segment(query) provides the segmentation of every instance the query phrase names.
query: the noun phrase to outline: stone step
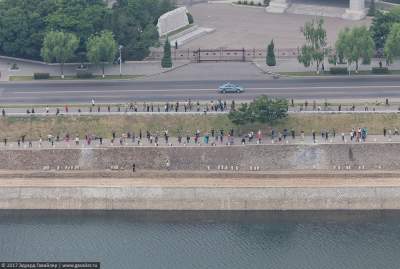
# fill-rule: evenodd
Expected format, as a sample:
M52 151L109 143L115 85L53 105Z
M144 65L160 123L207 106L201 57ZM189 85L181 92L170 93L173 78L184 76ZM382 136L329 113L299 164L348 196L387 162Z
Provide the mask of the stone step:
M215 31L216 30L212 28L198 27L197 29L177 38L171 38L171 45L172 47L175 46L175 42L177 42L179 47L193 40Z
M173 35L171 35L170 34L169 39L177 39L185 35L186 35L191 32L196 31L199 27L199 26L195 24L190 27Z
M286 13L297 14L319 16L334 17L341 18L345 12L346 8L340 7L328 6L318 5L306 4L294 3L287 9Z

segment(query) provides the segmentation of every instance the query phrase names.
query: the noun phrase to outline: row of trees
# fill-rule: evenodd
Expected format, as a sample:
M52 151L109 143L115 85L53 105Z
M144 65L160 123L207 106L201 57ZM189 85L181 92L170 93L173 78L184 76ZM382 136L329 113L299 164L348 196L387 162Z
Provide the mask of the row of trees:
M396 9L386 15L377 11L378 19L374 21L370 29L365 26L361 26L350 28L346 28L339 33L334 49L327 46L327 37L323 19L317 19L306 23L301 29L306 41L304 45L299 50L298 61L307 67L315 64L317 73L319 73L321 65L327 55L330 63L346 63L350 66L355 63L355 70L358 71L360 61L365 64L369 64L377 49L381 52L381 57L385 56L389 63L396 57L400 57L400 9ZM392 23L381 24L381 18L390 18ZM398 14L399 22L393 22L393 14ZM378 35L378 29L384 29ZM385 40L383 44L381 40Z
M158 33L156 27L157 20L160 15L174 8L173 0L118 0L112 8L108 8L104 0L0 0L0 54L10 56L41 60L43 42L47 33L53 31L74 34L78 41L73 60L82 62L88 60L88 52L87 48L89 37L105 31L112 32L117 43L124 46L124 59L141 60L149 54L149 47L158 45Z
M61 71L61 77L64 78L63 68L65 63L73 58L79 46L79 39L74 33L66 33L59 31L52 31L47 33L44 39L41 55L46 62L56 62L60 63ZM118 46L111 31L105 30L98 34L90 36L86 43L87 43L87 57L90 62L102 66L102 74L104 79L104 68L105 64L113 62L115 58L118 48Z

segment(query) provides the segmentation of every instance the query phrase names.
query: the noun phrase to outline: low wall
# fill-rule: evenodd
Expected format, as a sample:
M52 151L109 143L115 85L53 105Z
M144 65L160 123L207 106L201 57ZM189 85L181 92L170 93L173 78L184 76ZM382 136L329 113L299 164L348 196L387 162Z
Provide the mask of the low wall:
M261 171L274 170L308 170L312 169L329 170L357 169L374 170L380 169L391 170L400 170L400 143L386 143L380 144L366 143L364 144L332 144L310 145L263 145L229 146L207 147L203 146L189 147L125 147L64 149L0 150L0 169L15 170L41 170L45 167L52 169L58 168L63 171L65 167L78 167L82 170L102 170L117 166L124 169L131 169L134 163L138 170L160 170L167 169L167 162L170 170L185 170L189 171L214 170L222 166L226 169L236 168L241 171L247 171L252 167L258 166Z
M309 210L360 209L400 209L400 188L396 187L323 188L193 188L175 188L141 187L114 188L106 187L96 188L92 187L70 188L45 188L20 187L16 188L0 188L0 209L47 209L106 210L127 209L150 210Z

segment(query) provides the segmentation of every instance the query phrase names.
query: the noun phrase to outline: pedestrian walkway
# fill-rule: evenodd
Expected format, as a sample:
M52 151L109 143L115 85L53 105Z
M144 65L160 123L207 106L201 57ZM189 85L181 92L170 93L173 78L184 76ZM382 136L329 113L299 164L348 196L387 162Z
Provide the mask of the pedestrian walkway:
M249 146L272 145L276 146L295 145L315 145L320 144L333 145L344 144L381 143L400 143L400 134L387 134L385 135L368 135L364 142L355 137L351 138L349 134L332 134L327 138L319 133L314 140L313 136L306 136L298 135L294 138L291 136L276 136L273 140L269 135L259 141L255 135L250 141L248 136L238 137L222 136L217 135L213 137L209 135L208 143L205 139L205 136L199 136L197 140L195 136L173 137L168 137L167 141L163 135L152 134L149 138L136 136L128 138L126 135L112 139L104 139L96 136L78 137L62 138L49 135L47 139L36 141L31 141L26 139L15 141L4 141L4 138L0 143L0 150L55 149L78 148L84 148L133 147L216 147Z
M41 105L37 106L16 106L0 107L2 114L6 116L49 116L53 115L74 116L98 116L121 115L155 115L172 114L177 115L214 114L228 113L233 109L237 109L243 101L225 100L218 99L207 102L193 101L181 101L161 103L157 102L145 102L141 103L133 102L122 104L99 104L95 103L89 104L82 104L51 106ZM306 114L315 113L323 114L332 113L400 113L400 103L391 102L387 99L381 102L358 104L345 103L341 104L319 103L306 101L302 102L289 100L288 113L302 113Z

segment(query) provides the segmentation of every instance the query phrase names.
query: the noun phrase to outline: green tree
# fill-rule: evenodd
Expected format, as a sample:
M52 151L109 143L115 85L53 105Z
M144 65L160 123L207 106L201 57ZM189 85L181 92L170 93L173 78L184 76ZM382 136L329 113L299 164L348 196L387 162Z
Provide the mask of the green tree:
M161 61L161 66L164 68L170 68L172 67L171 50L171 46L168 37L167 38L164 45L164 52L163 57Z
M40 53L46 26L44 18L56 8L55 0L43 0L39 1L35 0L0 0L0 54L15 57L17 57L40 60Z
M160 15L174 8L173 0L118 0L112 9L108 8L104 0L0 0L0 54L11 56L41 60L41 50L45 33L52 31L61 31L75 34L79 40L79 46L76 52L77 57L82 61L86 60L86 43L89 37L106 29L112 30L119 44L124 45L124 59L142 60L148 55L152 46L159 46L156 24Z
M272 39L270 43L267 48L266 64L269 66L275 66L276 64L276 60L274 52L274 43Z
M120 0L114 5L111 23L111 28L119 44L124 45L124 59L141 60L148 56L150 51L149 48L153 46L159 46L159 37L156 25L159 17L163 14L175 8L173 2L168 0Z
M102 66L102 77L105 78L104 69L105 65L113 62L115 58L118 49L117 44L111 31L103 31L98 35L94 35L89 38L87 42L87 53L89 61L94 64Z
M389 12L384 13L378 10L376 12L371 24L370 28L371 34L372 32L372 37L375 43L375 47L378 49L383 49L386 42L386 39L389 34L391 27L394 23L396 23L400 22L400 7L399 7L391 9Z
M299 51L298 61L306 67L316 64L316 70L319 75L319 71L320 65L323 61L327 53L327 42L326 31L324 28L324 23L323 19L317 19L310 22L305 23L304 27L300 29L306 40L306 42Z
M347 28L343 30L339 33L338 38L336 42L336 50L338 54L342 55L346 59L349 66L353 63L357 64L356 65L356 72L358 72L360 59L362 59L364 63L366 62L370 62L375 50L373 40L369 31L365 26L355 27L351 29Z
M390 61L388 62L392 62L395 57L399 57L400 55L400 23L395 23L392 27L385 44L384 51L386 58Z
M339 32L337 40L335 44L336 52L339 62L339 63L343 64L344 63L344 59L345 59L349 58L347 57L350 53L348 48L352 45L348 43L351 40L350 35L350 29L346 27L346 28L342 30ZM345 56L346 54L346 58Z
M78 52L85 54L86 42L88 38L92 35L100 32L106 28L112 11L108 9L104 0L92 0L88 1L74 0L57 0L57 9L53 12L49 14L45 20L46 22L46 29L49 31L61 31L73 33L78 37L80 42L79 45Z
M187 13L188 20L189 24L193 24L194 22L194 21L193 17L191 13Z
M47 62L55 62L60 63L61 71L61 78L64 78L64 66L65 62L71 60L75 52L79 45L79 41L75 34L55 31L50 31L52 32L48 32L44 38L43 45L41 52L42 58Z
M368 12L368 16L375 16L376 10L375 0L371 0Z
M245 103L241 105L239 109L234 111L231 111L228 116L233 123L237 125L242 125L248 123L262 123L273 124L282 119L287 118L288 106L288 101L285 99L271 99L264 95L257 98L249 104Z

